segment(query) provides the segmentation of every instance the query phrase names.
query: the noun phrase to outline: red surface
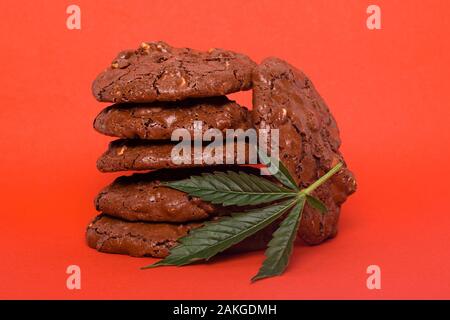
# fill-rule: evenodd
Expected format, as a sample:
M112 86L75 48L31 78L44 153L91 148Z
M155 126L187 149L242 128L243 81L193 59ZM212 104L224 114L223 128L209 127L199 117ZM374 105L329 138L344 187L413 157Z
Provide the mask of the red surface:
M0 25L1 52L0 169L1 218L0 231L0 298L319 298L450 298L450 212L449 195L450 117L448 76L450 72L449 1L297 1L99 1L76 0L70 1L2 1ZM91 121L104 105L96 102L90 92L90 83L121 49L136 47L142 41L161 39L173 45L199 48L222 47L247 53L258 62L270 55L282 57L306 72L329 104L338 122L343 142L342 150L359 183L359 190L344 204L338 238L316 247L297 246L288 270L284 276L250 284L249 279L257 270L263 258L262 252L221 258L212 263L181 268L164 268L142 271L138 268L154 260L98 253L84 245L84 229L96 213L91 202L98 190L113 179L113 175L101 174L95 168L95 160L104 150L109 139L94 132ZM366 7L372 3L380 5L382 12L382 30L371 31L366 28ZM67 5L77 3L82 9L82 30L68 30L65 25ZM82 271L82 290L66 290L66 266L78 264ZM366 289L366 267L372 264L380 265L382 273L382 290ZM237 95L239 101L250 104L249 93Z

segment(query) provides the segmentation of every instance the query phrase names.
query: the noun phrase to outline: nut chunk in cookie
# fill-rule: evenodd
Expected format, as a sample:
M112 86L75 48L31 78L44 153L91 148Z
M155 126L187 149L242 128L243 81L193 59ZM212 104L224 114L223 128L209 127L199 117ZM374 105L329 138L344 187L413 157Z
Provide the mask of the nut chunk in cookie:
M253 74L253 107L252 114L254 125L258 128L279 129L280 145L280 158L301 187L307 187L339 162L345 162L339 150L340 142L339 133L336 122L327 106L305 74L286 62L277 58L266 58L255 70ZM342 170L315 191L315 195L325 203L329 211L324 215L306 205L301 223L299 234L304 241L310 244L317 244L335 235L337 230L340 207L347 197L355 191L356 183L352 174L345 165Z
M137 50L131 50L120 52L108 68L98 75L92 86L93 93L97 100L105 102L137 102L174 101L189 98L219 96L243 90L248 90L251 86L251 74L256 64L245 55L221 49L211 49L205 52L187 48L175 48L163 42L143 42Z

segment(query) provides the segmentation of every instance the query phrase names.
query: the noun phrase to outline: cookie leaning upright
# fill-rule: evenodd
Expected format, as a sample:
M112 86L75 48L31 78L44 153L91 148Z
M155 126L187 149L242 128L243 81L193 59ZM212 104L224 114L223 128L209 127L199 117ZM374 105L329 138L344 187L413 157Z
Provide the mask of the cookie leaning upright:
M305 74L281 59L275 58L266 58L253 72L253 107L252 114L255 127L261 129L267 128L274 129L279 129L280 143L279 157L294 177L299 185L304 188L310 185L339 162L345 163L339 149L340 143L339 132L335 121L327 106ZM318 244L336 234L341 204L356 190L356 182L351 172L345 167L317 190L314 194L325 203L328 209L328 213L323 215L306 205L298 234L304 241L310 244Z
M158 42L143 42L138 50L130 50L119 53L110 66L97 77L92 86L93 93L98 101L107 102L136 102L175 101L190 98L220 96L243 90L251 89L251 76L255 63L244 55L221 49L214 49L204 52L188 48L174 48L163 42Z

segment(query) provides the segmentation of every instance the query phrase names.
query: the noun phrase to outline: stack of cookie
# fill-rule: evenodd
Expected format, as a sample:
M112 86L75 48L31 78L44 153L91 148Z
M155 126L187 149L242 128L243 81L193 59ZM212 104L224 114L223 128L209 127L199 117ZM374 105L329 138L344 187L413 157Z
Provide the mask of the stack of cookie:
M120 138L110 143L108 150L98 159L97 166L101 172L134 171L152 171L120 177L100 192L95 201L96 209L101 212L87 228L87 245L103 252L128 254L134 256L165 257L179 238L204 221L229 213L232 209L209 204L197 198L190 197L184 193L161 185L162 181L179 180L201 172L224 169L224 167L214 167L214 161L206 157L196 158L197 154L192 150L190 163L173 163L172 150L176 143L170 140L175 129L182 129L194 139L196 132L214 129L224 132L228 129L247 129L252 126L249 111L227 98L226 94L251 88L252 71L257 66L247 56L219 49L213 49L203 52L186 48L178 49L161 42L144 42L137 50L121 52L107 69L99 75L93 84L93 92L98 101L116 103L100 112L94 122L94 127L99 133ZM265 235L259 234L240 245L241 249L251 249L260 247L266 243L270 233ZM228 170L236 168L227 166ZM202 123L200 128L195 124Z
M95 201L96 209L102 213L88 226L87 241L90 246L102 252L127 254L134 256L165 257L178 239L207 220L218 219L223 215L233 212L236 208L213 205L179 191L162 186L160 182L183 179L200 173L226 169L212 166L215 157L197 159L195 150L190 156L193 161L188 164L174 163L172 153L175 143L169 140L176 129L185 129L195 140L196 122L202 121L201 132L214 128L221 132L230 129L279 129L279 156L300 187L307 187L339 162L345 162L339 150L340 140L337 125L327 106L308 78L300 70L277 58L267 58L258 66L246 56L217 48L204 52L185 48L177 49L162 42L144 43L137 50L121 52L108 68L98 76L93 85L93 93L99 101L117 103L101 111L93 125L99 133L120 138L111 143L108 150L98 160L98 169L103 172L153 170L146 173L137 173L119 178L99 193ZM300 239L309 244L318 244L336 235L341 205L356 188L356 181L345 165L340 171L315 191L315 195L327 205L328 213L324 215L307 206L303 213L299 231ZM238 244L233 250L250 250L265 247L275 228L275 224ZM225 94L253 88L253 107L252 112L227 99ZM240 168L257 175L259 170L248 167ZM236 167L226 166L227 170L236 170Z

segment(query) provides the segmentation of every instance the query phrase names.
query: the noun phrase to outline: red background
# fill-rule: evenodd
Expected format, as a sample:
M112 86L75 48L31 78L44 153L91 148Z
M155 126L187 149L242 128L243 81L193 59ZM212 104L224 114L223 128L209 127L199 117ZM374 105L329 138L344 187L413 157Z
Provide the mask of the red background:
M260 1L148 1L74 0L70 1L2 1L0 11L1 68L0 185L1 204L0 243L0 298L354 298L450 298L450 262L449 145L450 51L448 14L450 1L355 1ZM328 103L338 122L343 142L342 150L359 183L359 189L343 207L338 238L313 248L297 245L288 270L283 276L251 284L249 280L264 259L262 252L220 258L211 263L180 268L164 268L142 271L138 268L154 260L102 254L88 248L84 242L84 228L96 213L92 201L98 191L115 177L97 172L94 164L110 139L99 135L92 128L92 120L105 104L100 104L91 96L90 85L97 73L107 66L119 50L137 47L141 42L162 39L173 45L198 48L223 47L246 53L257 61L272 55L283 58L305 71ZM382 8L382 30L369 31L366 27L366 7L373 2ZM82 289L71 291L66 288L66 267L71 264L80 265L82 273ZM366 267L372 264L380 265L382 273L382 290L366 289ZM81 6L82 30L66 29L66 8L70 3ZM234 96L246 105L250 105L250 93Z

